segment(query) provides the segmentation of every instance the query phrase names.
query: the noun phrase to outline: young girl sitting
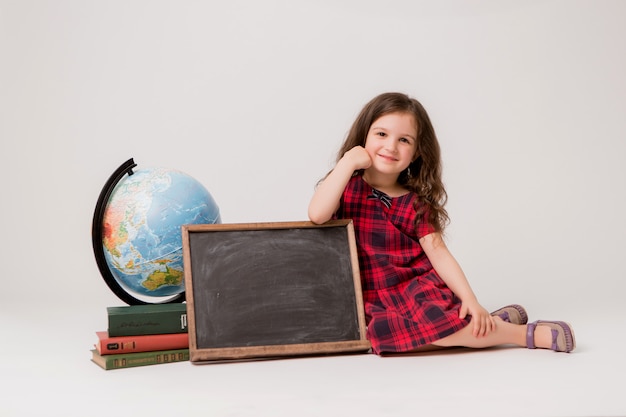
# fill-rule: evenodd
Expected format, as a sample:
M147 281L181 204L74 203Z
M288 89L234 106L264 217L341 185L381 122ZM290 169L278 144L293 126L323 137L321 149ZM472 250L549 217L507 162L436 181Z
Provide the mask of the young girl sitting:
M449 251L441 236L449 219L444 207L447 197L441 177L440 148L433 127L425 110L418 101L400 93L385 93L374 98L364 107L352 126L339 153L335 167L318 185L310 203L308 213L311 221L320 224L334 218L353 220L357 244L367 325L367 336L375 353L407 352L454 346L481 348L504 344L551 349L560 352L571 352L575 347L574 334L570 324L560 321L537 321L527 324L527 313L519 304L504 307L490 314L478 301L458 263Z

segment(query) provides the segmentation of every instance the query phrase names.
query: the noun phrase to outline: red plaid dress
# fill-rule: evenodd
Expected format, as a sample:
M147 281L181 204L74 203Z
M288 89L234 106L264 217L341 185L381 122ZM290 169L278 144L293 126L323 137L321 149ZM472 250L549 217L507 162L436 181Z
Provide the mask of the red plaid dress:
M354 176L345 188L335 219L353 219L357 244L367 326L367 337L371 342L374 353L410 351L457 332L469 323L469 318L462 320L458 318L461 301L446 285L434 269L418 241L435 230L429 224L422 222L415 228L413 202L416 197L413 192L397 198L391 198L372 188L359 176Z

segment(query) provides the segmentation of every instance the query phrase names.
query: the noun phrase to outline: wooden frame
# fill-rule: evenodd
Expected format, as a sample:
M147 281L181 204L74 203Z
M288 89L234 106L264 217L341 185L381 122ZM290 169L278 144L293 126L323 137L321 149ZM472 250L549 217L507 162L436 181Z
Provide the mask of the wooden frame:
M191 362L199 362L369 351L370 344L365 337L366 329L354 230L352 220L335 220L322 225L306 222L294 222L188 225L182 227L184 266Z

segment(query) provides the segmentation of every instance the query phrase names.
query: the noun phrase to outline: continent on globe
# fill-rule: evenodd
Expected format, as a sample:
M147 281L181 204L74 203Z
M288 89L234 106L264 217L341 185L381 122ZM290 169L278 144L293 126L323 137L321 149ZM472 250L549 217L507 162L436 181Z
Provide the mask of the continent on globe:
M150 291L154 291L161 287L166 285L173 286L178 286L182 285L184 276L182 270L174 269L167 266L165 271L155 271L147 277L147 278L142 284L146 289ZM170 262L167 259L166 262Z

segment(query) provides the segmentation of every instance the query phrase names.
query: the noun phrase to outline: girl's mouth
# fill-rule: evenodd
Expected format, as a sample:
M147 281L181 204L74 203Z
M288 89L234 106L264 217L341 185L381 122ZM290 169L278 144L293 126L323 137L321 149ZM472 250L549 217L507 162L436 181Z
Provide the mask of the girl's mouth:
M398 161L397 160L397 158L391 156L381 155L383 154L378 154L378 156L387 161L394 162Z

